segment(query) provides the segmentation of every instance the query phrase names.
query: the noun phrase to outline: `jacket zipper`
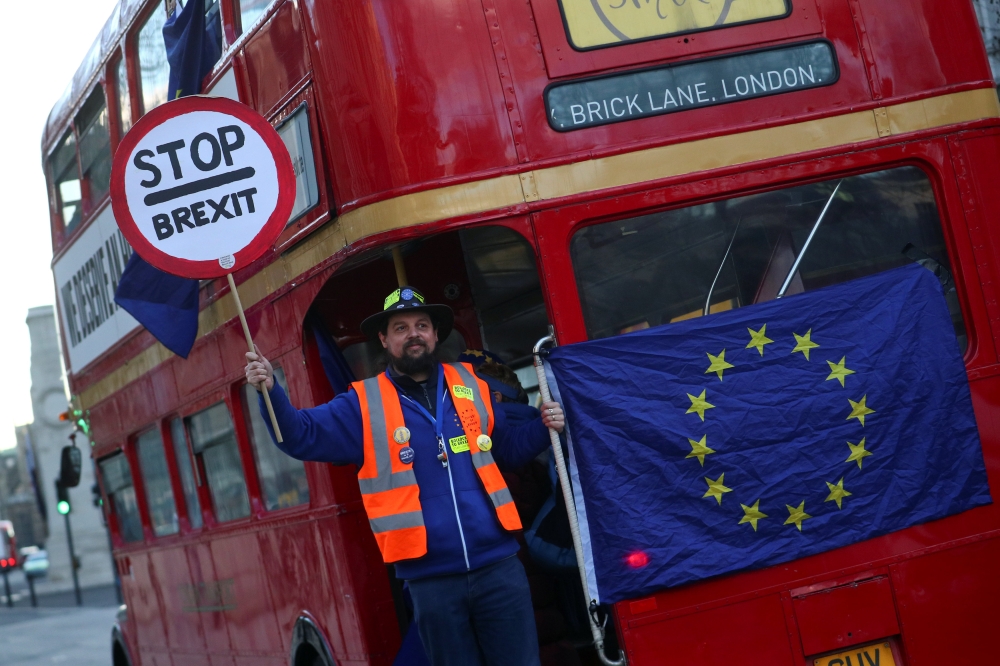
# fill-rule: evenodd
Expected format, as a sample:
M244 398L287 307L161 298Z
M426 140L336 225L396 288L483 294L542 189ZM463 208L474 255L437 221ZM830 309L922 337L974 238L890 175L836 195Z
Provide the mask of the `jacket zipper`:
M471 570L468 554L467 547L458 507L456 492L454 486L451 467L449 463L446 467L449 479L449 484L458 527L463 551L463 555L467 570ZM447 451L443 435L438 435L438 442L440 450ZM420 386L429 405L431 403L425 386ZM400 394L407 399L412 401L412 399L400 390Z
M471 569L469 561L465 538L457 503L457 499L452 476L452 469L450 464L446 467L449 479L449 483L458 526L463 550L463 554L467 570ZM439 435L438 443L442 448L444 445L444 440L443 435Z

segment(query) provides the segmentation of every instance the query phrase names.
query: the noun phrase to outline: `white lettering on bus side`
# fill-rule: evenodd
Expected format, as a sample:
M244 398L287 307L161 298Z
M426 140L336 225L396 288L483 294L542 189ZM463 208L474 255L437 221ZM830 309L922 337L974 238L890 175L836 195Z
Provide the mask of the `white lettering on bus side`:
M132 251L119 230L93 253L60 289L71 347L75 347L92 334L118 311L119 307L113 300L121 275Z

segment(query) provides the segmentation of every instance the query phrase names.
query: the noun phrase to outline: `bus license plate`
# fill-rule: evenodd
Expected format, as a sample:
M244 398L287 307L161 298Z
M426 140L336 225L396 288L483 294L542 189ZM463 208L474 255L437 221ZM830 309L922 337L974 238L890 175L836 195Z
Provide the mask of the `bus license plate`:
M814 666L897 666L888 642L872 645L851 649L839 653L818 658L814 660Z

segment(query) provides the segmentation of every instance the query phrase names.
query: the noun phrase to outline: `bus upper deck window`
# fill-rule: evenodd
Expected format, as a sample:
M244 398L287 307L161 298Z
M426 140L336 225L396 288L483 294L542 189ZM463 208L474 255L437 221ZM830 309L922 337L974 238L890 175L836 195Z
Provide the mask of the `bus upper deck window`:
M143 114L168 101L169 65L162 30L167 18L163 5L158 3L139 32L138 39L138 57L140 76L142 110Z
M171 438L183 489L189 522L192 529L200 529L203 523L200 502L195 478L183 424L181 418L176 418L171 421Z
M110 138L107 107L102 89L98 86L91 94L78 114L76 120L76 125L85 205L88 211L106 195L109 189L111 170L111 161Z
M249 421L251 438L255 459L267 510L272 510L306 504L309 500L309 491L304 464L282 452L272 441L258 406L257 391L247 383L242 387L244 410ZM288 388L283 371L279 368L274 368L275 379L287 392Z
M240 455L233 424L228 408L224 403L219 403L185 419L193 450L201 457L217 521L224 522L250 516L250 508Z
M162 438L158 428L154 428L138 437L136 442L142 478L145 489L151 522L154 533L158 537L177 533L179 529L175 502Z
M132 477L125 454L120 452L98 462L105 493L109 500L110 508L117 520L120 536L126 542L138 542L143 540L143 532Z
M63 224L67 232L72 231L80 221L82 215L81 204L82 194L76 150L76 140L73 130L68 130L50 158L50 167Z
M131 107L125 57L122 57L119 61L116 71L115 90L118 101L119 119L122 136L130 129L132 123Z
M239 0L241 23L244 32L246 32L263 14L268 6L271 4L272 0Z
M814 227L817 231L786 291L789 295L828 286L916 261L933 270L942 283L960 346L966 348L966 335L932 187L926 175L917 167L903 167L845 178L820 226L815 225L839 180L832 180L588 226L577 232L572 241L571 252L589 338L599 338L701 316L707 307L711 313L774 299Z

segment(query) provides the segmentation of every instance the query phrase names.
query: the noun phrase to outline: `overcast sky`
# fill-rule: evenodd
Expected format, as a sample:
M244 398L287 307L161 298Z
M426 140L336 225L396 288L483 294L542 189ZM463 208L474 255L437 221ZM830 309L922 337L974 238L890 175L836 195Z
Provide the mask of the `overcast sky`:
M0 108L5 128L3 146L4 159L0 163L0 185L4 211L3 227L12 233L1 246L8 254L0 264L1 301L0 345L4 351L5 370L0 388L0 449L15 446L14 426L32 421L30 397L30 342L25 321L28 308L54 304L48 208L40 151L41 135L49 112L68 84L83 58L117 4L117 0L47 0L43 2L7 2L4 8L7 26L14 26L0 42L0 62L4 63L4 92Z

